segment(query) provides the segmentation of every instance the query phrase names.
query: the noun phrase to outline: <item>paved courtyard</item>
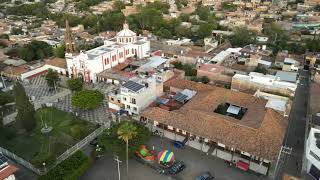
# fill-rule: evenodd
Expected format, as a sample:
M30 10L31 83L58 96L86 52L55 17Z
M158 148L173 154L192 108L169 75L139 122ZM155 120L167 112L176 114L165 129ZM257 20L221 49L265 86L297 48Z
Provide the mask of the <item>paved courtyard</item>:
M157 172L146 165L144 165L133 159L130 159L129 164L129 179L126 175L125 166L125 159L121 164L121 172L122 176L121 179L132 180L168 180L172 179L181 180L194 180L196 176L200 174L205 171L209 171L215 174L216 178L214 179L225 180L267 180L269 177L259 176L255 174L244 172L239 169L233 167L229 167L222 159L216 158L212 156L208 156L204 153L192 148L188 147L182 150L179 150L173 147L172 143L169 139L163 138L163 142L161 142L161 138L157 137L153 137L149 143L148 142L149 147L155 146L155 150L158 152L162 149L167 149L172 150L175 154L176 159L184 161L186 165L186 169L175 177L174 178L167 176L158 174ZM90 179L99 180L114 180L118 179L117 170L117 165L114 158L111 154L107 154L96 162L93 166L80 180L92 180Z

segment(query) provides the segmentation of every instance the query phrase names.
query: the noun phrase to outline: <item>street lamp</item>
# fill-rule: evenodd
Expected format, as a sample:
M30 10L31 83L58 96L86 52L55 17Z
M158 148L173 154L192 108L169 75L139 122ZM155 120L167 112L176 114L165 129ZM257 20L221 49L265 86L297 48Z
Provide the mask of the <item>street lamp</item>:
M45 174L47 170L46 169L46 163L44 162L42 164L44 167Z

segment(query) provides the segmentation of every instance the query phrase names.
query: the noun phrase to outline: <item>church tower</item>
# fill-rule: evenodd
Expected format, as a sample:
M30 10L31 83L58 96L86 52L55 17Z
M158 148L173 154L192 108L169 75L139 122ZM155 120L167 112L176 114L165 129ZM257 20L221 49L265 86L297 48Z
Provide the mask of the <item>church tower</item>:
M66 20L65 33L64 42L65 40L66 53L71 53L71 54L75 52L76 52L76 47L74 42L73 39L69 24L67 18Z

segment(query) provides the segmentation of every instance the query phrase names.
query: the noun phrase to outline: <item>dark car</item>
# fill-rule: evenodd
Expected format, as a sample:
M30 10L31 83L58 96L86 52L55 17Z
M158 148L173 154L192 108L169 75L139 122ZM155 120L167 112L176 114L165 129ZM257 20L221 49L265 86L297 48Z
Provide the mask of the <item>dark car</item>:
M213 174L212 176L210 172L204 172L203 174L197 177L196 176L196 180L213 180L214 178Z
M185 163L184 165L183 161L178 161L174 163L173 166L172 165L168 172L170 175L175 175L182 171L186 168Z
M90 143L90 145L95 146L95 148L98 144L98 138L93 139Z

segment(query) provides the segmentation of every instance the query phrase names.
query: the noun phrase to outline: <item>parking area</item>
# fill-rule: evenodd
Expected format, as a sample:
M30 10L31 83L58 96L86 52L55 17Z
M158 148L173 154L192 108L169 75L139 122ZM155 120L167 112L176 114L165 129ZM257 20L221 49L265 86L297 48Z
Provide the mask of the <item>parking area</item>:
M164 175L159 174L154 170L148 166L137 161L133 159L130 159L129 164L129 176L126 176L125 165L125 160L120 164L121 172L121 179L134 180L174 180L172 179L181 180L194 180L197 176L206 171L208 171L215 174L215 179L224 180L267 180L269 177L261 176L252 173L244 172L241 170L234 167L229 167L222 159L216 158L213 156L208 156L198 150L188 147L183 148L185 149L176 149L173 145L172 141L165 138L161 139L160 137L152 137L151 141L147 144L151 149L153 145L155 149L158 152L164 149L172 150L174 153L177 160L182 160L186 165L186 169L174 177L171 177ZM96 162L93 166L80 180L88 180L92 179L99 180L111 180L118 179L117 164L114 158L111 154L107 154Z

